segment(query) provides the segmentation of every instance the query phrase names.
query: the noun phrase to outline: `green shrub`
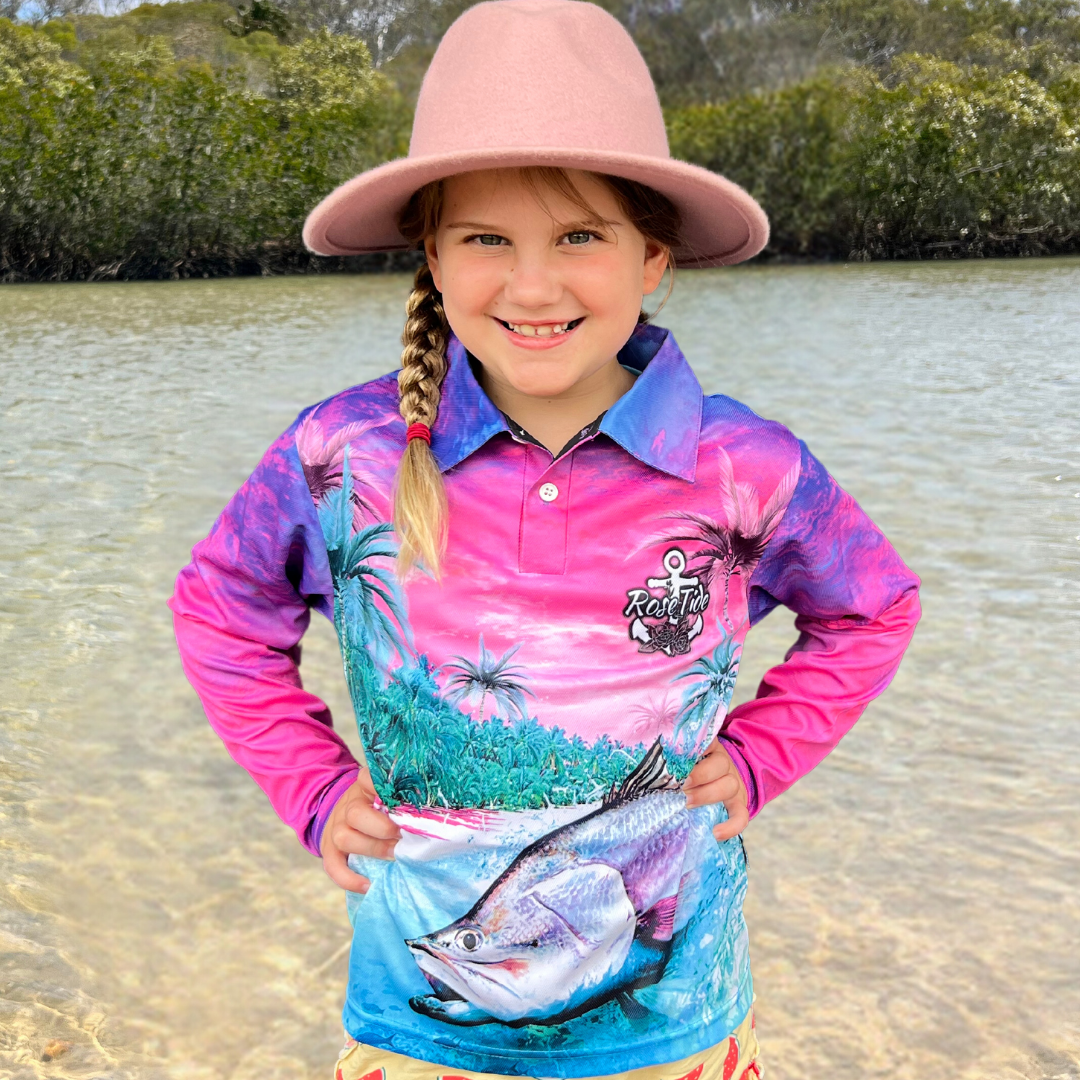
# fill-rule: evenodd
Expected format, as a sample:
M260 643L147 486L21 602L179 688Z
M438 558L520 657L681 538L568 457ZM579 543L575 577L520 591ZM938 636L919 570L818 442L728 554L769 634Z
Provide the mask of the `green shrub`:
M865 257L907 256L958 249L970 254L1057 250L1067 245L1080 228L1080 115L1052 92L1017 70L995 75L980 67L966 73L953 65L921 56L899 59L891 84L875 83L861 103L857 138L847 150L847 199L852 248Z
M78 82L82 71L74 65L67 63L62 57L62 47L49 35L37 32L28 27L16 26L9 20L0 17L0 88L31 86L47 87L62 93L69 82Z
M750 95L714 105L694 106L667 114L669 138L673 155L721 173L746 188L768 211L772 228L771 251L802 255L847 255L834 227L843 210L845 180L840 142L850 137L848 125L859 98L855 87L828 75L767 95Z
M116 53L86 73L58 59L55 45L31 57L0 86L0 277L39 279L166 276L272 271L308 264L299 233L306 211L335 185L401 146L388 132L399 122L390 88L372 69L362 43L327 41L318 36L284 49L272 69L273 90L268 97L252 93L241 76L198 66L177 66L161 38L149 38L137 51Z
M944 254L1035 253L1075 249L1080 232L1080 81L1068 70L1046 87L1019 71L960 66L912 54L898 58L882 79L865 71L823 76L776 92L674 111L668 117L673 154L720 172L747 188L764 206L773 224L770 254L851 258L923 257Z

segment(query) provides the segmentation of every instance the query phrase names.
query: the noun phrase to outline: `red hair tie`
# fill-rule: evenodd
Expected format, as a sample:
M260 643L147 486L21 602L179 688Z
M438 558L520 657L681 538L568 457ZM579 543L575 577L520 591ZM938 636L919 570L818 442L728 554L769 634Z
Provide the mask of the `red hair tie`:
M407 427L406 434L406 439L407 443L417 438L422 439L430 446L431 440L431 432L430 428L427 424L420 422L414 422Z

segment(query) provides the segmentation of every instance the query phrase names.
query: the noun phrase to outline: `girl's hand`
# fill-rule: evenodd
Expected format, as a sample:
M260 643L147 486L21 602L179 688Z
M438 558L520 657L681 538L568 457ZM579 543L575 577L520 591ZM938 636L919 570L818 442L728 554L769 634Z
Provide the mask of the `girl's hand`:
M401 835L400 831L385 812L374 808L376 794L367 769L362 768L356 780L337 801L324 828L321 843L321 853L325 870L332 880L344 889L362 894L367 892L370 886L369 880L348 868L347 858L350 853L390 860L393 856L394 848Z
M713 833L718 841L728 840L742 832L749 822L747 791L731 758L720 742L715 738L708 750L691 771L683 786L688 808L722 802L728 810L728 820L713 827Z

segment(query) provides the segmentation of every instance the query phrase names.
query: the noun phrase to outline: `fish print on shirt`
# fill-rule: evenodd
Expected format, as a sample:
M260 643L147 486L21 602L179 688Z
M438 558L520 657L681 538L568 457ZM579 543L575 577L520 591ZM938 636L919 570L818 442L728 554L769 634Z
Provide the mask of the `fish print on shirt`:
M628 1017L642 1017L647 1011L632 998L633 991L658 982L664 972L675 931L679 887L689 828L684 796L667 769L659 740L619 788L606 793L600 808L543 836L523 850L467 913L443 929L406 943L435 993L409 1002L418 1012L462 1026L498 1022L510 1025L561 1023L616 998Z

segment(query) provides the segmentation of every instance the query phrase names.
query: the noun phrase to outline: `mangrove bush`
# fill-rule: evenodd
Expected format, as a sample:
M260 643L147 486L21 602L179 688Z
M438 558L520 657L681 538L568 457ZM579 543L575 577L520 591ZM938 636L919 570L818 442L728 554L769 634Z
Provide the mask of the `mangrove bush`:
M323 32L273 50L255 75L233 65L216 71L210 64L177 62L166 41L157 35L138 42L135 48L92 53L81 65L64 60L61 47L40 33L0 20L0 277L33 279L161 277L280 271L309 265L298 234L305 213L325 193L360 169L401 152L395 133L402 122L393 92L373 69L363 42Z
M967 67L916 54L898 57L882 78L865 71L826 75L775 92L673 111L668 116L672 153L722 173L749 189L769 212L773 229L769 250L774 254L859 259L933 256L937 254L1034 254L1077 250L1080 228L1080 69L1065 72L1044 86L1023 71Z

